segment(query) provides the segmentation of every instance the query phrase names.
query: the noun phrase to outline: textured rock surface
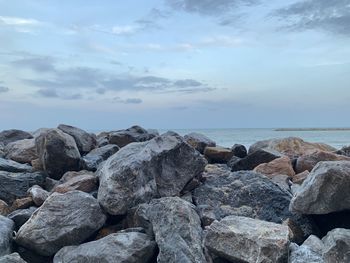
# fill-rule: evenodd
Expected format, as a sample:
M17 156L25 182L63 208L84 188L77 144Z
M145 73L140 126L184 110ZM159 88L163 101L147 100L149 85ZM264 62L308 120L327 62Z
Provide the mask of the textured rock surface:
M189 144L198 151L203 154L206 147L215 147L216 145L216 143L209 138L202 134L198 133L192 133L185 135L184 138L188 144Z
M1 184L0 189L0 198L9 204L10 204L17 198L21 198L27 196L27 191L30 187L34 185L38 185L42 186L45 182L45 178L46 176L42 173L38 172L32 173L19 173L1 172L0 170L0 180Z
M289 240L289 231L287 226L249 218L237 216L228 216L219 221L214 221L210 226L206 228L205 245L209 250L210 252L226 259L232 262L246 262L251 263L262 262L271 263L286 262L288 254Z
M0 215L0 257L11 253L12 245L12 232L14 229L14 222L11 220L5 217Z
M259 149L268 149L277 151L281 153L290 157L295 157L307 154L309 154L318 150L327 151L335 151L336 149L328 145L321 143L314 143L306 142L300 138L292 137L280 139L273 139L261 141L254 143L249 149L249 154Z
M237 144L233 145L231 149L235 157L236 156L240 158L243 158L247 156L247 150L245 146L240 144Z
M150 140L156 136L152 133L148 133L147 130L146 130L139 126L133 126L125 130L123 130L112 132L108 135L109 144L115 144L119 146L119 147L123 147L130 143L135 142L142 142Z
M336 262L339 263L346 263L350 262L350 230L348 229L337 228L329 232L322 240L324 244L323 256L325 260L325 262L330 263Z
M58 129L51 129L46 132L42 133L36 140L37 153L45 171L49 174L49 176L55 179L60 179L63 174L68 171L73 171L79 169L80 158L80 154L74 139L73 137L65 133Z
M201 156L199 152L185 142L182 137L173 135L165 134L147 142L131 144L123 148L111 157L101 166L97 172L100 179L100 185L98 193L98 199L100 203L110 214L117 215L121 215L126 213L127 209L142 203L147 202L156 197L173 196L178 196L184 188L193 178L200 177L206 163L206 160Z
M292 179L293 183L301 185L305 180L308 176L310 172L308 171L304 171L304 172L296 174Z
M5 157L14 161L21 163L26 163L30 164L32 160L37 159L36 147L35 143L35 139L24 139L7 144L7 145L4 150L5 150Z
M133 221L134 223L144 227L149 228L149 224L151 224L159 250L157 262L167 262L171 263L184 262L197 262L199 263L206 262L202 247L202 232L201 223L198 215L195 210L193 205L186 201L178 197L167 197L153 200L148 204L140 205L136 210Z
M59 184L54 187L52 191L53 192L64 193L75 190L79 190L88 193L98 189L98 182L97 178L93 173L86 171L81 171L79 172L69 172L64 175L59 182Z
M211 163L227 163L233 156L233 152L231 151L232 150L227 148L216 146L218 147L206 147L204 151L204 155L208 160Z
M89 194L78 191L73 191L65 194L59 194L55 193L50 196L44 203L19 230L16 236L16 242L20 245L30 249L41 255L50 256L54 254L60 249L65 246L73 245L77 245L88 238L104 224L106 217L95 199Z
M111 262L130 263L149 263L154 254L156 249L156 243L149 238L146 234L135 232L130 232L126 233L118 233L109 235L101 239L83 244L79 246L70 246L62 248L54 257L54 263L67 263L71 262L80 263Z
M276 175L286 175L292 178L295 174L292 164L289 158L290 157L285 156L276 159L268 163L261 164L254 168L254 171L261 173L271 178L272 177Z
M0 199L0 215L5 216L9 213L10 213L10 208L6 202Z
M287 263L324 263L324 261L322 255L313 251L307 246L301 245L303 246L298 246L297 244L293 243L290 246L290 251L289 262Z
M349 192L350 186L350 161L329 161L327 162L322 162L318 163L301 186L301 187L293 197L290 206L291 211L292 211L304 214L325 214L350 209L350 196Z
M0 263L25 263L27 262L23 260L18 253L14 253L1 257L0 258Z
M48 197L49 196L49 192L48 192L40 187L41 186L35 185L28 189L28 193L30 197L31 196L35 205L37 206L41 206Z
M58 126L58 129L62 131L67 134L71 135L74 139L81 155L83 155L89 152L97 146L96 136L88 133L85 131L79 128L67 125L62 124Z
M21 164L14 161L5 159L0 157L0 171L15 172L13 173L22 172L32 172L33 170L33 168L29 165L25 164Z
M83 169L91 171L96 171L99 164L106 160L120 149L117 145L108 144L99 148L94 149L82 158L82 162L81 164Z
M13 130L5 130L1 132L0 133L0 143L1 143L5 146L10 143L13 142L24 139L30 139L34 137L29 133L24 131L12 129Z
M38 207L30 207L26 209L19 209L9 214L8 217L9 218L15 222L16 229L18 229L26 222L27 222L30 217L34 212L37 208Z

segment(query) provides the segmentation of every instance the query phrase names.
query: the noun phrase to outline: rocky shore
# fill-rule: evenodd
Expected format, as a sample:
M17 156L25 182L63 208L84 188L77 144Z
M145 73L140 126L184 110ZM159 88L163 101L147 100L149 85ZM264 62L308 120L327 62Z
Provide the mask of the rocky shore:
M230 148L222 148L204 135L192 133L183 137L171 131L160 135L157 131L134 126L129 129L102 133L96 135L68 125L61 125L52 129L40 129L31 133L18 130L8 130L0 132L0 262L57 263L76 262L89 263L102 262L145 263L149 262L180 263L274 262L309 263L350 263L350 147L335 149L327 144L306 142L299 138L274 139L257 142L248 149L241 145L234 145Z

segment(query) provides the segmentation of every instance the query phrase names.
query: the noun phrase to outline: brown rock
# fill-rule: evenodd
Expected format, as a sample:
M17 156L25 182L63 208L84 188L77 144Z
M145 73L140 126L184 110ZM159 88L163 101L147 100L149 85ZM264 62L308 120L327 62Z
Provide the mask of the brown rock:
M309 171L309 172L315 167L318 162L323 161L340 161L344 160L346 161L350 161L350 157L345 156L336 154L331 152L321 151L316 151L312 153L305 155L302 156L297 159L296 166L295 168L297 173L300 173L305 171Z
M218 147L206 147L204 151L204 155L208 160L211 163L227 163L233 156L234 155L231 149L226 148L217 146Z
M31 161L31 164L34 170L37 171L43 171L44 169L42 164L39 158L37 159L35 159Z
M254 170L255 171L264 174L270 178L276 175L283 174L281 175L286 175L292 177L296 174L295 173L290 160L289 157L285 156L284 157L278 158L268 163L264 163L257 166Z
M10 212L10 208L5 201L4 201L0 199L0 215L5 216L9 214Z
M24 209L29 208L29 207L34 205L34 203L32 197L24 197L26 198L16 199L13 203L11 209L12 211L20 209Z
M307 171L305 171L294 176L292 180L293 182L293 183L301 185L307 177L308 176L310 172L306 170Z
M79 190L85 192L90 192L97 189L97 178L93 173L86 171L81 171L79 172L69 172L64 175L60 181L62 183L56 186L55 186L52 192L64 193L75 190Z
M49 192L48 192L40 187L41 186L35 185L28 190L28 194L32 197L34 204L39 207L40 206L41 206L48 197L49 196Z
M36 151L35 139L22 139L24 140L19 140L8 144L5 148L5 157L14 161L21 163L31 163L31 161L38 158Z

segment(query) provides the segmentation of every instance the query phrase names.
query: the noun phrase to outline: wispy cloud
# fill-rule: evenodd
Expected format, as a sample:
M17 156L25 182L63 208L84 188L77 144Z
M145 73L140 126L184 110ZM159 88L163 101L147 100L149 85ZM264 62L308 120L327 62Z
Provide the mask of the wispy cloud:
M56 70L54 65L55 61L56 60L52 57L46 56L30 56L28 57L23 58L13 61L12 64L16 67L25 68L29 68L35 71L40 72L48 72Z
M14 30L18 32L25 33L31 33L35 31L38 27L44 25L44 23L35 19L18 17L6 16L0 16L0 26L12 28Z
M4 86L0 86L0 93L4 93L9 91L9 88Z
M117 103L126 104L140 104L144 101L142 99L138 98L131 98L123 99L119 97L115 97L114 99L113 97L113 102Z

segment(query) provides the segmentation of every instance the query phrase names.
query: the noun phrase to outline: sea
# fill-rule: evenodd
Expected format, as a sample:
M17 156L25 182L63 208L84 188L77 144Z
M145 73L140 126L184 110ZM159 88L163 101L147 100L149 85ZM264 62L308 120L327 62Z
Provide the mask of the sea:
M258 129L247 128L243 129L170 129L182 135L185 135L192 132L197 132L205 135L216 142L219 145L225 147L230 147L236 144L242 144L248 147L257 141L275 138L295 137L299 137L308 142L319 142L328 144L338 149L350 145L350 130L288 130L284 131L273 129ZM159 130L160 134L168 130Z

